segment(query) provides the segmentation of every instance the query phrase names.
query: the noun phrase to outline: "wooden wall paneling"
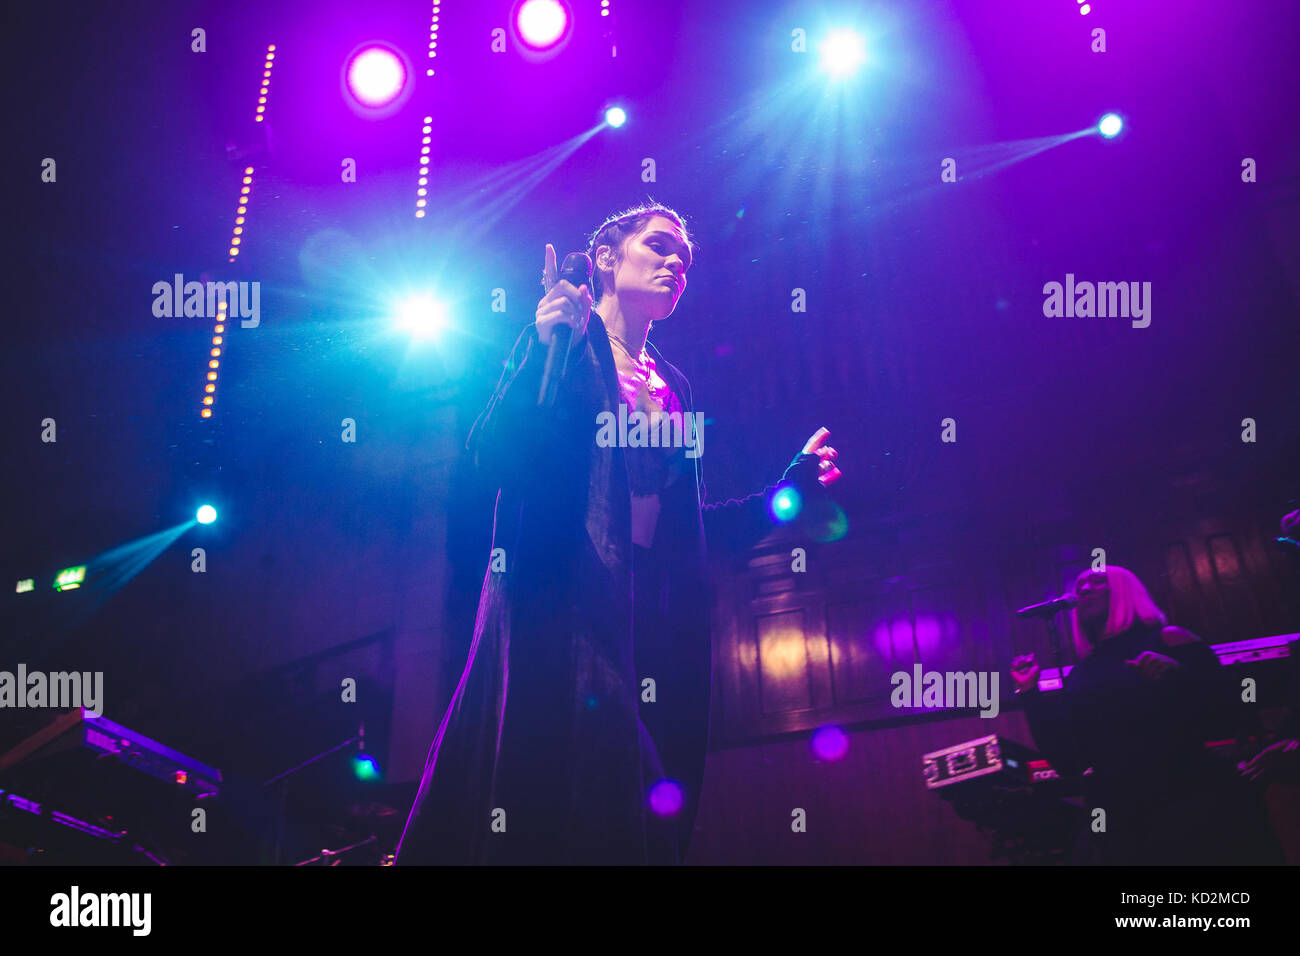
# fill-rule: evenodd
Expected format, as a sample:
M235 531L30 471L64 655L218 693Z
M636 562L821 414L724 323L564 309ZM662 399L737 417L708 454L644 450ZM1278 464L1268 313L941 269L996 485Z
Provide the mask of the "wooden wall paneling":
M1167 542L1163 547L1166 579L1170 590L1169 606L1164 609L1172 622L1200 634L1198 627L1203 628L1208 617L1206 596L1197 576L1190 546L1185 539Z
M715 744L739 739L755 724L757 704L756 646L741 639L747 622L740 613L741 602L739 592L744 584L740 577L717 572L715 576L715 600L713 612L714 674L714 688L710 736Z
M1223 603L1229 629L1219 640L1239 640L1260 634L1263 626L1263 616L1252 584L1247 575L1240 533L1235 529L1207 536L1206 547L1211 557L1211 568Z

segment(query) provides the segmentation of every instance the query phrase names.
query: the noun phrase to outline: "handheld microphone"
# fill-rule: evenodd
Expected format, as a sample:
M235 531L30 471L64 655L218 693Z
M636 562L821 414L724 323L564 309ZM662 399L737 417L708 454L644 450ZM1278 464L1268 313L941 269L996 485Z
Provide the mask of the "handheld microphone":
M1073 594L1066 594L1054 599L1024 607L1014 612L1017 617L1051 617L1061 610L1066 610L1076 607L1079 599Z
M550 408L554 405L563 369L567 364L573 329L566 324L560 323L553 328L542 379L538 402L540 408ZM586 253L574 252L567 255L557 275L557 281L568 281L576 288L591 284L592 260Z

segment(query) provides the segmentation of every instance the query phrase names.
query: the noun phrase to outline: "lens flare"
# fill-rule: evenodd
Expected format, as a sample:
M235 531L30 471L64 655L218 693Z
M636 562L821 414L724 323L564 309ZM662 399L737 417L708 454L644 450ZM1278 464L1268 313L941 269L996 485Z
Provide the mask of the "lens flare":
M815 731L811 739L811 748L816 757L824 761L833 762L840 760L847 754L849 746L849 739L843 730L837 726L824 726Z
M648 793L648 804L653 813L661 817L673 817L680 812L684 804L684 796L682 788L676 781L665 779L653 785Z

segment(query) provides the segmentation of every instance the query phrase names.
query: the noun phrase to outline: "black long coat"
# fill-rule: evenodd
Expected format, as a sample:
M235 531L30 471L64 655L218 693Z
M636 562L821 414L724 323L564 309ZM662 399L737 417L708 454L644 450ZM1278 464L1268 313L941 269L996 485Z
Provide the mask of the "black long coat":
M438 730L398 853L398 864L565 863L643 864L680 862L698 810L708 736L711 652L704 518L709 517L710 531L731 546L745 547L771 529L764 510L772 489L706 509L700 464L663 494L654 551L672 556L663 584L663 643L654 674L638 674L633 637L633 553L628 472L622 448L596 445L597 413L617 412L620 395L607 331L594 311L585 336L574 343L553 414L536 408L546 349L532 324L520 335L493 397L470 433L468 446L480 471L499 485L492 548L504 550L505 570L485 573L468 661ZM680 783L686 803L668 825L647 809L646 793L662 773ZM686 377L647 343L660 373L690 414L695 408ZM815 484L815 456L800 455L791 468L801 487ZM660 739L650 740L637 707L655 707ZM640 703L643 677L655 678L657 702Z

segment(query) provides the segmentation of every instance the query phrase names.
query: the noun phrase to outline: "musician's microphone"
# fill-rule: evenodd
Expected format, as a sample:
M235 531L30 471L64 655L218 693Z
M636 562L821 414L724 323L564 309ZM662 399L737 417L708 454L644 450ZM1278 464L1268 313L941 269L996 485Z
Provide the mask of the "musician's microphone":
M537 405L541 408L550 408L554 405L563 368L567 365L569 348L571 344L572 328L565 323L557 323L552 330L552 340L549 346ZM568 280L576 289L585 284L591 287L592 260L586 253L576 252L567 255L557 275L557 281Z
M1059 611L1073 608L1077 606L1079 600L1075 594L1065 594L1055 599L1024 607L1014 612L1017 617L1051 617Z

